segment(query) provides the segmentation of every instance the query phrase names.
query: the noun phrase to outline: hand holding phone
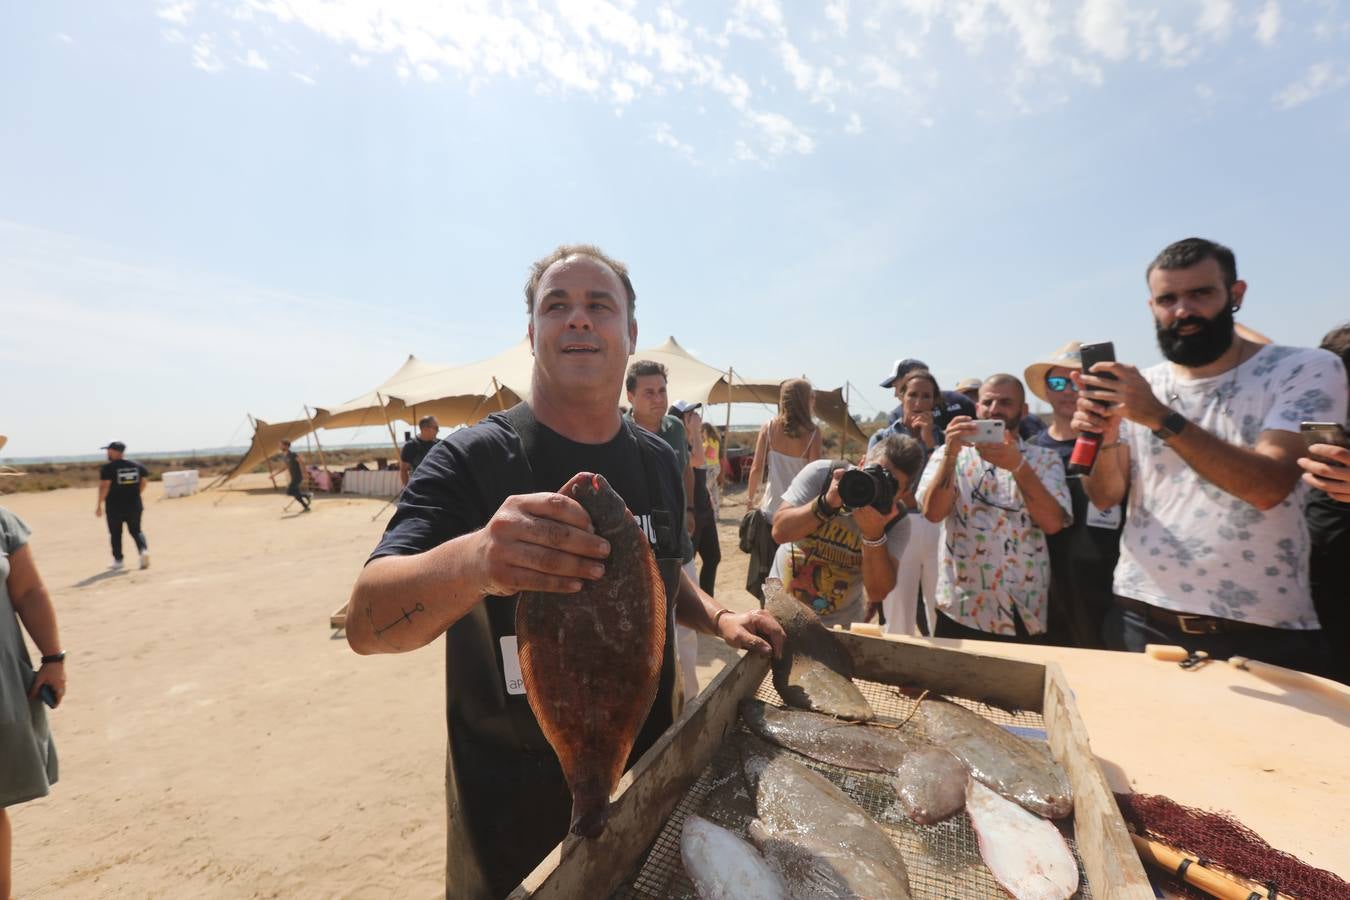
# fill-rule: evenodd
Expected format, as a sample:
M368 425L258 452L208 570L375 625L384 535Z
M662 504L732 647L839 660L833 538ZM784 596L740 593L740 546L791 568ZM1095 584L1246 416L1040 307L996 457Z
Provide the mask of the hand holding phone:
M974 420L975 429L970 439L972 443L978 445L987 444L1003 445L1005 438L1005 424L1002 420L994 419Z
M1305 421L1300 423L1300 431L1305 443L1305 447L1310 448L1316 444L1325 444L1350 449L1350 436L1341 424L1333 422L1317 422Z

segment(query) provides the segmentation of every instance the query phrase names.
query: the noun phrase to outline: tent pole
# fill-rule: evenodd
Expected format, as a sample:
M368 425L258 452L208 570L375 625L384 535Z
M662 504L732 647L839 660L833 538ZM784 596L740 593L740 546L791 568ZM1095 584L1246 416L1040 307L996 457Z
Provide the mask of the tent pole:
M846 454L846 448L848 436L847 425L849 415L848 412L848 382L846 381L842 395L844 400L843 409L841 414L840 433L840 459L843 460Z
M274 489L277 489L276 478L271 465L271 454L265 454L264 461L268 470L268 475ZM249 419L254 429L255 440L257 436L257 425L256 421L250 414Z
M323 450L317 434L317 429L314 423L312 414L306 404L304 408L307 420L311 427L321 466L326 470L327 466Z
M400 448L397 442L397 438L387 411L382 395L376 391L377 400L380 404L383 415L390 434L392 444L394 448L396 458L401 458Z
M501 388L495 376L492 379L493 388L499 403L499 411L505 411L506 408L504 399L501 394Z
M734 375L734 367L729 366L727 378L727 405L724 430L719 443L719 473L726 457L727 445L729 440L732 409L732 391Z

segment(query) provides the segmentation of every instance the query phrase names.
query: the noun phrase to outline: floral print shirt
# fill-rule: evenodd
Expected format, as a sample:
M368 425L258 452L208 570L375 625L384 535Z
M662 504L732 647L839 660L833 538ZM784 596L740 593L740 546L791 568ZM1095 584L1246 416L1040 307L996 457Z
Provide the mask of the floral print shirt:
M1315 629L1320 626L1311 599L1308 576L1309 539L1304 510L1308 490L1300 480L1280 504L1265 512L1204 480L1175 452L1143 426L1123 421L1120 440L1129 447L1130 468L1125 527L1113 587L1115 593L1180 613L1205 615L1288 629ZM1325 350L1268 345L1234 370L1204 379L1178 379L1167 362L1143 371L1158 399L1186 417L1191 423L1238 447L1253 448L1263 430L1299 431L1301 421L1346 421L1347 375L1339 358Z
M1030 634L1042 634L1047 628L1050 565L1046 535L1033 521L1012 473L984 460L973 446L961 447L955 468L956 496L951 513L943 523L935 606L947 616L968 627L1002 635L1015 635L1013 608ZM1024 459L1067 515L1071 517L1071 500L1062 463L1055 451L1018 441ZM936 449L922 476L918 494L922 498L942 467L949 445Z

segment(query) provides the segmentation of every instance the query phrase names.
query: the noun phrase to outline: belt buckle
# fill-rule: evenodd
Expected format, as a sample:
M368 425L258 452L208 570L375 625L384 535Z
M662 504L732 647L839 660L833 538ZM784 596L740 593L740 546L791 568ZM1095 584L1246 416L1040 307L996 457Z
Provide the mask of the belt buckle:
M1215 623L1207 616L1176 614L1178 628L1183 634L1198 635L1211 634L1216 633ZM1194 625L1191 623L1203 623Z

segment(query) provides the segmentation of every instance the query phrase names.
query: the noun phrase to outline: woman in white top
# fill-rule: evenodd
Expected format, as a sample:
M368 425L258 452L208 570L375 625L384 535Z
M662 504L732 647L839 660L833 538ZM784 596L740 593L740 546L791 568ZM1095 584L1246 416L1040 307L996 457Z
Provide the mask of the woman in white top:
M811 384L806 379L791 379L780 386L779 414L760 428L748 480L747 509L754 509L762 482L766 490L757 504L771 522L780 503L783 493L796 475L807 463L821 458L823 454L821 434L813 423L813 393Z

